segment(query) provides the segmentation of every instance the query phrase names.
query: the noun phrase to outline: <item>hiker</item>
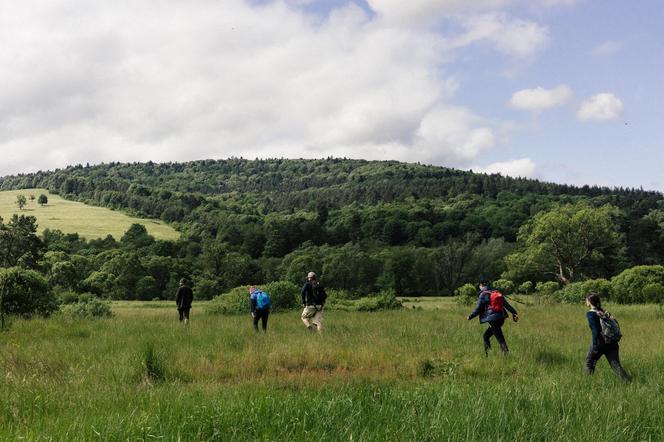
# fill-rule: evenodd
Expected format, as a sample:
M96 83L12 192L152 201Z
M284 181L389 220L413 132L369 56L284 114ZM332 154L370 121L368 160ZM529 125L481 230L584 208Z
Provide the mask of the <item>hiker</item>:
M508 354L509 350L502 330L504 324L505 318L509 317L508 312L512 313L514 322L518 321L519 316L516 310L512 307L504 296L499 292L491 289L490 284L487 280L481 280L479 284L480 294L475 308L466 319L471 320L476 316L480 315L480 324L488 323L489 327L483 334L484 348L485 353L488 357L488 352L491 346L490 340L491 336L495 336L504 354Z
M256 332L258 332L258 323L261 319L263 333L266 333L267 324L271 306L271 301L269 295L264 291L258 289L257 287L251 286L249 288L251 311L251 315L253 319L253 325Z
M587 319L592 335L592 342L586 358L586 372L590 375L594 373L597 361L604 355L615 373L625 382L629 382L631 379L621 365L619 355L619 346L618 342L621 336L617 323L601 306L600 295L592 293L586 299L586 305L590 309L586 314ZM606 329L607 325L602 326L602 322L609 320L609 330Z
M323 287L317 279L317 275L313 272L309 272L307 276L307 281L302 288L301 295L303 310L301 318L306 327L312 332L316 331L321 332L323 328L323 310L326 298L326 293Z
M193 290L189 287L187 279L183 278L180 281L180 286L177 291L176 296L176 304L178 309L179 317L179 321L184 321L185 326L189 321L189 315L193 299Z

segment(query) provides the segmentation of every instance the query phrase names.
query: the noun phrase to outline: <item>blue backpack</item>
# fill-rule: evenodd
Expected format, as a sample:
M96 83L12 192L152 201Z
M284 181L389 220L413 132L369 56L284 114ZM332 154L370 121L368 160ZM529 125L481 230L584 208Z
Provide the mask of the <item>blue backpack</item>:
M270 308L271 306L271 300L268 293L264 292L265 291L261 291L257 293L256 298L257 308L259 309Z

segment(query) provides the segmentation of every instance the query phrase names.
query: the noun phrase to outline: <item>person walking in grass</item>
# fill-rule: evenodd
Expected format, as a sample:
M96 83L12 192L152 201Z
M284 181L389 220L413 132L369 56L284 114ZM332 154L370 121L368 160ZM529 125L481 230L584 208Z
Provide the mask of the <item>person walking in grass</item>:
M505 297L499 292L491 289L489 281L482 279L479 284L480 294L475 308L466 319L471 320L478 315L480 319L480 324L488 323L488 329L483 333L484 349L485 353L488 357L488 352L491 347L490 337L495 336L504 354L508 354L509 351L502 329L505 319L509 316L507 312L512 313L514 322L518 321L518 313L509 303Z
M592 336L592 342L586 358L586 372L590 375L594 373L597 362L603 356L605 356L614 372L625 382L629 382L631 379L620 363L618 342L621 337L621 333L616 321L601 306L601 300L599 295L593 293L586 297L586 304L589 310L586 314L587 319Z
M177 291L176 296L176 303L179 315L179 321L184 321L184 325L188 324L190 311L193 299L193 290L189 287L188 282L184 277L180 281L180 285Z
M259 319L262 323L262 330L264 334L266 332L268 319L271 307L271 300L268 293L257 288L252 285L249 289L251 310L251 315L253 319L253 325L256 332L258 332L258 325Z
M301 319L310 332L316 331L321 332L323 328L323 312L325 301L327 296L324 288L317 279L317 275L313 272L309 272L307 276L307 280L301 291L301 296L303 308Z

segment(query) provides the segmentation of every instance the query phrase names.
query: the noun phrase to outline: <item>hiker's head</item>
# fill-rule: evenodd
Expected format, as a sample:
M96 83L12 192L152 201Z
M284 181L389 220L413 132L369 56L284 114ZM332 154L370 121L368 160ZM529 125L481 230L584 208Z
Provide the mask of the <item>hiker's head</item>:
M598 309L601 309L601 300L599 294L594 293L590 293L586 298L586 303L588 307L594 307Z
M317 275L313 272L309 272L307 275L307 280L311 281L315 281L317 279Z
M248 289L249 293L252 294L256 291L257 291L257 288L254 286L249 286Z
M479 287L481 291L483 289L490 286L490 282L488 279L484 278L480 278L479 283Z
M180 285L183 286L189 285L188 284L188 283L187 279L183 278L180 281Z

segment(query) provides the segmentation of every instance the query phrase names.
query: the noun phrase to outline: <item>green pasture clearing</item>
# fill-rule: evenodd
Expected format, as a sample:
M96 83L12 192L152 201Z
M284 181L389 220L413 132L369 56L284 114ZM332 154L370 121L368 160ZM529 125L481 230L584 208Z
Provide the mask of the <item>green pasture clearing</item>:
M110 234L115 238L119 240L133 223L144 224L150 234L158 239L175 240L179 238L180 234L170 226L158 220L135 218L120 212L101 207L92 206L78 202L66 200L57 195L51 194L45 189L22 189L24 190L4 191L0 192L0 216L7 222L13 214L36 216L40 232L47 228L52 230L57 229L67 233L76 233L87 239L103 238ZM16 204L17 195L24 195L28 201L25 208L20 211ZM37 200L40 194L46 194L48 198L48 204L42 206L38 204ZM35 199L31 200L29 195L34 195Z
M204 314L203 303L194 303L189 328L179 324L173 302L114 303L115 318L104 320L70 320L60 317L32 320L15 320L8 331L0 333L0 440L377 440L507 440L618 440L664 440L664 332L660 310L651 306L608 306L620 320L624 333L621 349L625 368L635 376L633 384L621 384L603 359L594 378L583 375L583 363L590 339L583 306L522 306L520 323L504 327L513 354L506 358L494 350L487 359L482 352L481 335L485 327L464 320L470 309L438 298L439 307L370 313L326 311L326 331L321 335L307 333L296 311L271 315L267 336L253 333L249 316L214 316ZM431 299L413 299L412 305L432 303Z

